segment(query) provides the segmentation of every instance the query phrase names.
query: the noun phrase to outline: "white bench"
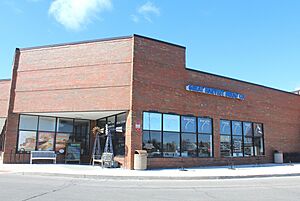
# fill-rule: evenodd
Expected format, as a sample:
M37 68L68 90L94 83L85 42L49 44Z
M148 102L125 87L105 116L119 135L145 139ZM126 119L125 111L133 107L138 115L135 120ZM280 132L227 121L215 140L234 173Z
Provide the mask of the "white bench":
M53 160L56 165L56 156L55 151L31 151L30 158L30 164L32 164L32 161L35 160Z
M101 167L103 168L104 167L112 167L113 165L114 160L113 159L113 154L111 153L104 153L101 155L101 159L99 155L93 155L92 162L93 167L96 161L97 162L101 163Z

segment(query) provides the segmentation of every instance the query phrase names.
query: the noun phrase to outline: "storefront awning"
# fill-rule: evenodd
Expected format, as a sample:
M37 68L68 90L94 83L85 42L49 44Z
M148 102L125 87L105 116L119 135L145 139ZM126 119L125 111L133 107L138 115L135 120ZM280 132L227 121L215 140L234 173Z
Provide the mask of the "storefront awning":
M21 113L24 114L35 115L46 116L57 117L68 118L83 119L92 120L96 120L101 118L118 114L127 111L123 110L125 111L102 111L84 112L64 112L46 113Z
M5 124L6 118L0 118L0 135L2 132Z

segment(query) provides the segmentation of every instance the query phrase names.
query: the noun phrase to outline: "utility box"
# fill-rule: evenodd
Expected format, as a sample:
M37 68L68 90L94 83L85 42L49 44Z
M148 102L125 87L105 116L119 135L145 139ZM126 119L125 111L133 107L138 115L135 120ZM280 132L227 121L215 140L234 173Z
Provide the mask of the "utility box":
M136 150L134 156L134 169L137 170L146 170L147 168L147 155L148 157L147 151L143 150Z
M283 153L281 152L274 152L274 163L278 164L282 164L283 162Z

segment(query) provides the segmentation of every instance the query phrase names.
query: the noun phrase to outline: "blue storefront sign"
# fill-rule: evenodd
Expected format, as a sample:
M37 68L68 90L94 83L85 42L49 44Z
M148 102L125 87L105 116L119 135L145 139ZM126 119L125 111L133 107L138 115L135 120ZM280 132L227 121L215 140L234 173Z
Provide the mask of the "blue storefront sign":
M245 95L235 92L227 91L219 89L212 88L200 86L192 85L190 84L186 86L186 90L189 91L197 92L207 94L218 96L230 98L235 99L241 100L245 100Z

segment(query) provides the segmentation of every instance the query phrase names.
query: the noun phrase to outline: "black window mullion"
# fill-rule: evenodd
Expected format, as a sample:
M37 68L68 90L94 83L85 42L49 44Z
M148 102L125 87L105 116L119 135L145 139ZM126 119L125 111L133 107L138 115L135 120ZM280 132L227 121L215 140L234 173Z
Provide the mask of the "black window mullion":
M261 124L262 128L262 141L263 151L263 155L265 155L265 145L264 132L264 126L265 125Z
M251 122L252 130L252 144L253 152L253 156L256 156L255 145L254 139L255 141L254 134L254 126L253 122Z
M233 158L233 139L232 126L232 121L230 121L230 130L231 144L231 155Z
M182 124L181 120L182 122L182 117L180 114L179 119L179 144L180 148L179 152L181 153L179 153L181 158L182 154L181 151L182 153L182 143L181 142L182 138L181 133L182 135L182 130L181 129L182 125L180 124Z
M58 119L56 116L55 120L56 118L55 123L55 130L54 141L53 150L56 151L55 148L56 150L56 144L57 130Z
M241 131L242 129L242 149L243 157L245 157L244 148L244 123L243 121L241 125L242 125Z
M199 118L198 116L196 119L196 147L197 145L196 150L196 157L199 157L199 135L198 130L199 124L198 126Z
M39 131L38 133L39 125L39 121L40 117L38 116L37 125L36 129L37 127L36 134L36 145L35 150L39 149L38 148L38 139L39 141L38 137L39 133L38 135Z
M164 136L163 128L163 124L164 114L162 114L161 117L161 149L162 149L161 153L161 157L165 156L163 155L164 153L164 149L163 145L164 147L163 134Z

